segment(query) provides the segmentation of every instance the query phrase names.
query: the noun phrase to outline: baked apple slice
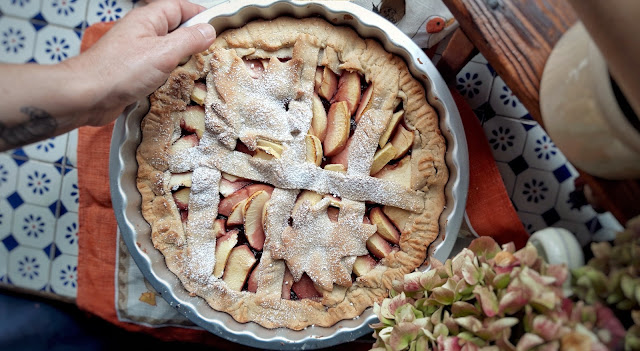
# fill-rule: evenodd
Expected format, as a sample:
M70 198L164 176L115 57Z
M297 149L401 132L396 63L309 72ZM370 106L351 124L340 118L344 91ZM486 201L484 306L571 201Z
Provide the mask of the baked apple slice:
M191 96L191 100L195 102L195 103L199 105L203 105L207 94L207 89L205 84L201 82L195 82L193 92L192 90Z
M386 205L382 207L383 212L400 232L402 233L405 227L408 222L411 213L409 211L401 209L396 207Z
M198 105L196 106L187 106L185 112L184 110L181 114L180 128L190 133L195 133L199 139L201 139L205 129L205 111L203 106Z
M341 164L328 164L324 166L324 169L328 171L340 172L341 173L346 173L347 170L345 165Z
M373 175L379 172L388 162L392 160L396 153L396 149L390 144L386 144L383 148L376 151L374 155L372 164L370 170L370 174Z
M371 96L372 98L373 90L373 84L369 84L362 94L358 107L358 108L354 117L355 122L358 123L360 120L363 114L370 108L372 101Z
M179 173L171 174L171 175L168 186L171 190L176 190L180 188L181 187L191 187L192 183L192 172L187 172L183 173Z
M230 195L252 183L249 181L243 181L239 180L234 182L232 182L224 178L221 178L219 186L219 190L220 194L224 197L228 197Z
M394 227L392 223L384 213L380 207L376 207L371 209L369 215L371 222L377 226L377 233L386 240L394 244L399 244L400 234L396 228Z
M219 238L227 234L226 227L226 220L224 219L219 218L219 219L214 220L214 231L216 238Z
M360 76L357 72L345 70L339 78L337 90L331 101L333 103L343 101L347 103L350 116L354 114L357 110L361 95L361 87Z
M365 275L373 269L374 269L377 264L375 260L369 255L363 256L358 256L355 261L353 267L353 273L359 277Z
M256 262L255 257L248 245L240 245L232 249L228 257L226 267L224 268L223 279L229 289L237 291L241 291L247 279L252 268Z
M263 223L262 219L263 209L266 203L270 199L270 194L263 190L261 190L252 194L246 201L246 203L243 208L244 226L245 235L248 242L251 247L259 251L263 249L265 238Z
M258 285L258 279L259 269L256 267L257 268L252 270L247 281L247 291L254 293L258 292L257 291Z
M284 150L283 146L277 143L268 140L258 139L256 143L256 152L261 151L269 155L273 158L279 158Z
M400 110L402 111L395 112L392 116L385 130L381 135L379 141L379 145L382 149L387 143L393 132L394 132L400 121L404 115L404 111Z
M300 280L292 284L292 289L299 299L318 299L322 297L322 294L318 292L314 285L313 281L311 279L307 274L303 274Z
M231 213L234 206L238 203L246 199L255 192L260 190L264 190L270 194L272 193L273 187L269 185L261 184L252 184L238 190L230 195L221 200L218 209L218 214L228 217Z
M398 159L402 157L412 148L415 136L413 131L407 130L402 124L398 125L398 126L396 131L390 142L396 150L396 154L393 159Z
M196 134L189 134L184 136L183 136L177 140L171 145L170 149L170 153L175 156L175 155L179 156L184 155L187 149L197 146L200 143Z
M173 197L176 204L177 208L184 211L188 210L190 194L190 188L183 188L173 193Z
M303 190L298 196L298 197L294 205L292 212L293 216L296 213L303 202L308 201L310 204L312 206L316 204L320 201L322 200L323 196L313 191L307 190Z
M320 166L323 160L323 153L322 144L319 138L314 135L309 134L305 136L306 152L306 158L307 162L313 163L317 166Z
M350 133L350 115L347 104L346 102L343 101L337 102L331 105L327 117L328 124L327 127L327 134L324 139L323 146L324 154L328 157L333 156L339 153L344 149Z
M326 135L327 125L327 114L321 100L318 95L314 92L312 99L312 118L311 125L310 134L315 135L320 141L324 140Z
M380 259L385 258L392 250L392 246L383 238L379 234L375 233L367 239L366 245L367 249L376 257Z
M215 251L215 257L214 276L218 278L222 277L225 270L226 265L231 252L236 245L238 241L238 236L239 230L236 229L229 232L223 236L217 239Z
M246 199L244 199L233 206L232 210L227 219L226 225L233 226L243 225L244 223L244 215L243 210L248 200L248 196Z
M327 100L331 100L337 90L338 82L338 78L336 74L328 67L324 67L322 73L322 77L320 85L318 89L318 95L323 98Z

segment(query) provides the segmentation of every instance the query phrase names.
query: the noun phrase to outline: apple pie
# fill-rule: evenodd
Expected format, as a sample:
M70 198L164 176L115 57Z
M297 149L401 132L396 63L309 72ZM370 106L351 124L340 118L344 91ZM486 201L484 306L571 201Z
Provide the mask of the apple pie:
M360 38L351 28L335 26L319 18L298 19L283 17L268 21L258 20L221 34L207 51L197 54L172 72L166 83L150 96L151 108L142 121L142 140L137 152L138 170L137 186L142 196L142 214L150 224L153 244L164 255L167 266L179 278L187 291L206 300L213 309L226 312L240 322L254 321L267 328L283 327L298 330L311 325L330 326L341 320L356 318L367 308L384 299L395 281L425 263L428 245L440 234L439 219L445 203L444 187L449 178L445 160L446 145L435 110L426 102L424 87L411 75L403 59L385 51L378 41Z

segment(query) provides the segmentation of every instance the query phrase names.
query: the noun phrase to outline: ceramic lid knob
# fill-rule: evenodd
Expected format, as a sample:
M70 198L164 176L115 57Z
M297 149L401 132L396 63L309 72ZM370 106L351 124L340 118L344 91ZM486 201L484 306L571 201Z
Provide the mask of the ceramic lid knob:
M529 238L529 242L533 244L538 251L538 254L550 264L566 264L569 270L575 269L584 265L584 257L582 248L573 234L564 228L560 228L550 227L536 232ZM570 280L569 276L562 287L566 296L571 295Z

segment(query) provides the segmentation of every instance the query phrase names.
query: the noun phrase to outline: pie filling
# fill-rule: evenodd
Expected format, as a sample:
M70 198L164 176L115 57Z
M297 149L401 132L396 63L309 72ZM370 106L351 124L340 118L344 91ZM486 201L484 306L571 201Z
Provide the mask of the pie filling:
M256 293L258 266L265 241L265 220L264 211L273 191L273 186L222 172L218 187L220 199L214 230L216 239L214 276L223 280L230 289ZM370 105L372 86L359 73L345 70L339 76L327 67L318 67L315 74L311 127L305 133L305 161L329 171L343 173L348 171L348 151L359 121ZM369 174L377 178L406 183L410 180L411 151L414 139L414 134L403 119L402 102L399 98L394 112L379 140ZM397 250L400 238L398 209L371 203L366 206L363 223L376 226L366 241L367 253L354 257L352 273L340 280L340 285L348 287L360 276L365 275L390 253ZM205 110L203 106L207 92L206 83L197 80L194 85L189 106L180 115L180 138L171 145L172 153L179 154L185 149L198 146L205 129ZM304 189L298 195L288 222L292 226L300 208L318 211L332 223L339 223L341 198ZM322 295L313 279L305 272L295 279L287 267L282 285L282 299L303 299L321 300ZM183 222L187 222L192 172L171 174L169 186ZM267 160L280 158L286 145L265 139L258 139L253 149L238 140L234 150L248 155L253 158ZM257 60L243 59L251 79L259 80L269 65L269 60ZM290 57L278 61L287 63ZM285 111L287 101L282 101Z
M386 52L377 42L360 38L351 29L334 26L318 18L299 20L285 17L270 21L257 21L221 34L209 50L197 55L173 72L166 84L150 97L152 107L142 123L143 139L138 150L138 187L143 197L142 212L151 226L153 244L164 254L167 266L191 293L202 297L215 309L229 313L239 322L254 321L268 328L285 327L298 330L311 325L330 326L345 318L356 318L367 308L386 297L395 280L419 267L427 258L427 247L439 234L439 217L444 205L444 187L449 176L444 160L446 146L438 127L438 116L426 101L424 88L413 78L402 60Z

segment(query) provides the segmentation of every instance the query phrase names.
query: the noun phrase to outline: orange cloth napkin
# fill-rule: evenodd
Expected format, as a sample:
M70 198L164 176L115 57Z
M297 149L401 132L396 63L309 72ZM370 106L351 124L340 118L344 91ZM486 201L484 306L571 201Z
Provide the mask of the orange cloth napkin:
M151 328L135 324L120 322L117 317L115 306L116 233L117 224L112 207L109 188L108 157L113 124L102 127L81 127L78 134L78 148L79 226L78 279L77 303L79 307L130 331L149 333L162 340L183 341L210 344L222 350L250 350L202 330L173 327ZM470 185L467 207L467 212L475 231L480 235L491 235L500 243L515 241L518 247L523 246L528 237L512 206L497 169L484 133L474 113L458 93L451 90L461 114L469 147L470 163ZM112 23L98 23L86 29L81 46L82 51L86 50L111 28ZM368 350L371 345L355 342L331 348L335 350Z

